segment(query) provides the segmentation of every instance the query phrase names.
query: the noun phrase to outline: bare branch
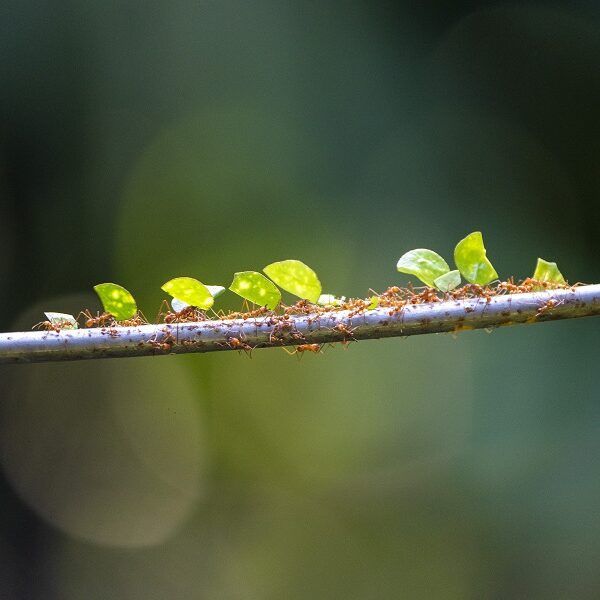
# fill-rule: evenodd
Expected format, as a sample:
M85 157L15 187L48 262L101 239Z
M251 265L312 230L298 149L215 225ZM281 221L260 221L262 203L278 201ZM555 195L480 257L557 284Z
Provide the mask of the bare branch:
M421 334L459 331L600 315L600 284L579 287L474 299L454 300L406 306L399 310L384 308L363 311L357 314L342 310L299 316L267 316L247 319L213 320L193 323L146 325L135 327L122 327L33 332L0 333L0 363L23 363L218 351L318 344Z

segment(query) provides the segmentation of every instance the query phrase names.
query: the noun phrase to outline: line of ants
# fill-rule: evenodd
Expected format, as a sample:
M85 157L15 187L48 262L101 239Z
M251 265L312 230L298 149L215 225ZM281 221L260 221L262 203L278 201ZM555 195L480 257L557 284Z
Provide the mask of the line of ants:
M287 340L297 344L293 351L282 348L289 354L302 356L305 352L320 354L325 344L307 343L303 335L295 329L291 317L315 315L317 321L320 316L346 310L350 318L368 310L371 300L351 299L338 306L322 306L303 299L290 306L281 305L279 312L262 307L249 307L244 300L245 311L226 313L222 311L214 312L212 318L204 311L192 306L186 306L180 311L173 311L165 299L162 304L157 315L157 321L169 325L183 323L236 319L243 320L262 318L273 327L269 340L270 344L283 346ZM494 285L482 286L475 284L468 284L439 296L439 292L429 287L420 288L392 286L382 293L372 291L377 300L377 307L391 309L390 314L400 311L407 305L441 302L445 299L458 300L478 297L488 302L496 295L515 294L562 287L574 287L580 284L572 286L538 281L528 278L518 284L511 278ZM118 321L107 312L93 314L88 308L77 314L76 321L86 328L98 328L135 327L150 324L140 310L129 319ZM346 346L352 341L356 341L354 335L355 328L351 328L343 323L339 323L329 329L341 337L338 341ZM47 320L36 324L33 328L58 332L73 326L69 321L61 322ZM231 336L224 344L229 348L242 351L251 356L252 346L241 337ZM550 300L540 308L536 316L540 317L557 306L556 301ZM157 348L166 351L174 344L169 340L165 342L154 341Z
M109 313L105 312L93 315L89 309L85 309L79 313L75 319L76 323L82 322L85 328L102 328L125 327L134 327L150 324L143 314L140 310L130 319L118 321ZM61 328L61 322L57 323L47 320L38 323L31 328L58 332L62 329L68 329L73 327L69 322L65 321Z
M293 350L289 350L286 346L281 346L281 349L285 351L289 356L297 355L301 357L304 353L322 354L323 348L327 345L333 345L330 343L306 343L297 345ZM230 337L224 345L232 349L242 351L248 355L251 359L254 347L238 338L234 337Z
M133 327L148 324L148 322L141 312L137 314L131 319L117 322L110 313L98 313L94 315L87 309L77 315L77 322L81 319L86 328L105 328L112 329L117 326ZM209 320L204 313L195 307L187 306L182 311L176 312L167 311L163 313L165 325L181 322L193 322ZM294 328L291 323L286 323L285 315L282 322L276 323L270 336L270 343L284 342L281 332L288 327L291 331L290 338L294 341L305 341L305 336ZM289 355L302 355L307 352L317 354L321 354L326 343L300 343L291 351L282 345L282 349ZM242 351L251 357L253 347L240 335L239 337L231 336L222 345L234 350ZM177 340L169 334L160 339L154 338L147 342L157 351L169 352ZM353 335L356 328L350 328L342 322L329 329L343 336L340 342L345 347L352 341L356 341ZM58 332L62 330L60 325L49 321L43 321L34 326L34 329L41 329Z
M304 343L297 344L292 351L284 346L286 340L276 326L270 334L269 340L270 344L279 343L283 344L280 347L289 355L297 355L301 356L306 353L321 354L324 347L334 345L330 342L318 343L308 343L304 335L300 331L294 330L291 324L286 327L290 329L289 337L289 341L303 341ZM251 354L254 347L247 343L241 334L239 337L230 336L223 345L231 349L242 351L251 357ZM339 341L345 348L353 341L357 341L353 334L356 328L350 328L342 323L340 323L328 329L343 336Z
M98 312L94 315L89 309L85 309L78 314L75 320L86 328L136 327L149 324L150 323L143 313L139 310L129 319L117 321L110 313L104 312ZM192 306L185 307L180 311L171 311L166 300L164 300L157 316L157 322L161 321L167 324L204 321L209 319L204 311ZM32 329L40 329L59 332L62 328L71 328L69 323L61 328L61 324L47 320L37 323Z
M296 345L293 350L289 350L284 345L280 346L282 350L291 356L297 355L301 356L307 352L314 354L322 354L324 346L332 346L332 342L324 342L322 343L304 343ZM247 343L241 335L238 337L228 337L224 345L234 350L241 350L251 358L254 347ZM357 341L353 334L356 327L350 328L342 323L338 323L336 326L328 328L332 331L342 334L343 338L339 341L345 349L350 343ZM301 341L306 341L305 335L298 331L292 331L290 336L292 340ZM269 336L269 343L280 342L285 343L284 338L272 335L276 329L274 329Z

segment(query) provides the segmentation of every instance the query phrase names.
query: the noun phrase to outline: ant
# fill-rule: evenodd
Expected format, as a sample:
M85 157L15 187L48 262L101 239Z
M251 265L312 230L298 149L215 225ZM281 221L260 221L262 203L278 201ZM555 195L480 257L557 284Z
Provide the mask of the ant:
M542 316L551 311L551 310L564 303L564 300L558 301L554 299L549 299L544 305L539 308L536 314L536 318Z
M118 325L122 327L137 327L148 324L147 320L141 311L138 311L132 318L118 322Z
M269 309L265 306L264 307L260 307L254 310L246 312L241 314L241 319L246 320L251 318L255 318L267 315L269 313Z
M413 300L410 301L413 303L426 303L439 302L440 300L435 289L430 287L425 287L422 292L413 296Z
M78 318L82 315L85 320L84 324L86 328L101 327L106 327L114 325L114 319L112 315L105 312L101 314L97 313L97 315L93 316L89 309L85 309L85 310L79 313Z
M294 327L293 323L286 321L289 317L285 315L282 315L275 325L270 333L269 338L269 342L272 343L282 342L287 332L293 332Z
M32 329L41 329L47 331L51 331L60 332L61 330L60 326L51 322L51 321L46 320L48 321L42 321L33 326Z
M228 337L228 345L233 349L235 349L247 351L251 351L252 347L244 342L238 338L234 337L230 337L229 339Z
M305 314L309 314L315 311L315 306L307 300L303 299L304 300L300 300L291 306L285 308L283 313L287 316L292 315Z
M228 337L226 342L223 344L217 344L222 347L226 345L229 349L243 351L251 358L251 354L253 347L245 342L241 339L236 337Z
M507 280L498 284L497 290L500 294L504 292L510 294L520 293L524 291L524 286L514 283L514 279L512 277Z
M78 325L70 315L56 315L52 318L48 318L48 320L39 322L31 328L34 329L41 329L47 331L53 331L58 333L64 329L69 330L73 330L78 328ZM46 313L46 317L50 317L50 313Z
M172 324L186 322L194 322L207 320L206 314L195 307L190 305L185 307L180 311L172 311L167 301L163 300L157 316L157 321L162 321L167 324Z
M322 344L313 343L315 344L301 344L296 347L294 351L290 351L284 347L284 351L290 355L298 354L302 354L306 352L311 352L317 354L321 353Z
M148 342L155 350L159 350L165 352L170 352L176 340L170 333L168 333L159 341L156 337Z
M192 306L188 306L177 312L167 312L164 316L164 322L168 324L186 322L206 321L206 315L198 309Z
M449 292L449 297L456 300L479 298L477 299L484 299L489 304L497 293L493 289L488 286L484 286L477 284L467 284L460 288Z
M332 328L334 332L341 333L344 337L341 343L346 346L352 341L356 341L356 338L354 338L354 332L356 329L356 327L352 328L347 327L344 323L340 323Z

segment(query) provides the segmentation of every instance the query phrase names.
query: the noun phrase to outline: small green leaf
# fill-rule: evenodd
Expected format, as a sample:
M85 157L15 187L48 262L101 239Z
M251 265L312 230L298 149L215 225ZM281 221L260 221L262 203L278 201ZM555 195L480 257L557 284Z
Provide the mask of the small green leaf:
M538 258L535 271L533 275L533 279L540 281L564 284L567 283L562 274L559 270L556 262L547 261L541 258Z
M462 275L468 282L481 285L485 285L498 278L498 274L487 257L481 232L476 231L470 234L458 243L455 249L454 254L455 263Z
M346 298L345 296L337 297L331 294L323 294L318 297L317 304L325 306L341 306L345 302Z
M263 270L269 278L273 280L279 287L303 299L306 299L314 303L317 302L322 290L321 284L315 272L305 264L297 260L284 260L267 265Z
M104 307L104 311L112 315L118 321L129 319L134 316L137 310L136 302L130 292L121 286L113 283L102 283L93 287L98 295Z
M447 292L455 288L460 285L461 281L460 272L457 270L453 270L439 277L434 280L434 284L437 289L443 292Z
M380 298L377 296L372 296L371 299L371 301L368 307L369 310L372 310L378 307L379 306Z
M424 249L415 249L404 254L399 260L397 264L397 271L415 276L429 287L433 287L435 279L447 273L450 269L445 260L438 254L432 250Z
M205 310L211 307L214 303L214 299L207 287L199 281L193 278L187 277L179 277L168 281L160 288L173 297L190 305Z
M259 272L251 271L240 272L235 273L233 281L229 288L233 292L245 299L260 306L266 306L272 310L278 305L281 299L281 293L277 287L266 277Z
M44 312L45 315L52 325L56 326L61 329L78 329L78 324L74 316L69 314L64 313L52 312Z

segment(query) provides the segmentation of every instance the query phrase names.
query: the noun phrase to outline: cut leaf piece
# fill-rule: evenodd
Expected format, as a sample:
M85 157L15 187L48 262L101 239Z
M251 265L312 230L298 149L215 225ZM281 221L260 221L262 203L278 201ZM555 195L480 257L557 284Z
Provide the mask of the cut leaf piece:
M562 284L566 284L566 281L557 266L556 262L547 261L541 258L538 258L535 271L533 277L534 280Z
M372 310L378 307L379 305L380 300L379 296L372 296L371 299L371 301L368 307L369 310Z
M133 317L137 310L136 302L130 292L121 286L113 283L102 283L93 287L98 295L104 307L104 311L112 315L118 321L129 319Z
M337 297L331 294L321 294L317 300L317 304L325 306L341 306L345 302L346 298L345 296Z
M52 312L44 312L45 315L50 323L55 326L61 329L78 329L78 324L74 316L69 314L64 313Z
M245 299L260 306L265 306L272 310L278 305L281 300L281 293L274 283L259 272L251 271L234 273L234 278L229 288L233 292Z
M171 303L172 308L176 312L180 312L191 305L177 298L172 298ZM214 298L215 298L222 294L226 289L222 286L216 286L206 285L206 287Z
M193 278L187 277L179 277L168 281L160 288L173 297L190 305L205 310L211 307L214 303L214 299L207 287L199 281Z
M186 308L190 306L189 304L176 298L172 298L171 303L172 308L176 313L180 312Z
M435 279L445 274L450 270L449 266L441 256L432 250L424 249L415 249L404 254L399 260L397 264L397 271L415 276L428 286L433 288Z
M481 285L485 285L498 278L498 274L487 257L481 232L477 231L467 236L457 244L454 253L454 257L456 265L462 275L468 282Z
M316 303L321 295L322 287L320 282L316 274L312 269L302 262L297 260L284 260L267 265L263 270L266 275L276 283L280 287L286 291L303 299Z
M447 292L455 288L461 284L461 278L459 270L453 270L439 277L434 280L434 284L437 289L443 292Z
M217 298L220 295L225 291L225 287L216 285L206 285L205 287L207 288L213 297L213 298Z

